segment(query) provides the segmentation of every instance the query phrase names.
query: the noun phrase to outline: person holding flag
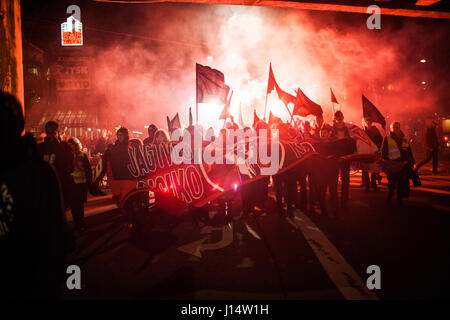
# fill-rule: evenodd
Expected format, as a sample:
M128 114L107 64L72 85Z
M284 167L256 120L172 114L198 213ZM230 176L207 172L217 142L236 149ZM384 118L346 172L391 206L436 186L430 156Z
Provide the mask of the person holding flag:
M363 127L365 132L368 136L374 143L377 147L379 152L383 141L383 137L380 132L373 124L371 120L363 117ZM369 170L365 170L363 167L362 174L362 179L364 187L366 192L372 188L376 191L380 191L377 185L377 181L379 178L379 173L372 171L370 179L369 176Z
M381 113L371 101L362 94L363 120L363 127L365 132L368 136L374 143L377 147L379 151L383 141L383 137L379 131L372 123L379 123L385 131L385 126L386 124L385 119ZM369 170L362 170L362 184L365 188L365 191L369 191L371 186L375 191L379 191L375 181L381 182L381 175L377 172L372 172L372 176L369 180Z

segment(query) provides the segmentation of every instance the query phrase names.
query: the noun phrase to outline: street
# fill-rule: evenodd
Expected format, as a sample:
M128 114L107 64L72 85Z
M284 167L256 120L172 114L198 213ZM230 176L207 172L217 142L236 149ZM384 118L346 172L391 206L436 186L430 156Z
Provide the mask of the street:
M340 220L330 219L317 213L295 211L294 218L281 217L276 213L273 190L269 192L270 201L267 213L247 218L234 216L229 223L216 223L213 216L210 224L203 224L189 216L179 218L169 231L156 226L141 238L134 237L126 225L119 209L113 204L110 196L90 198L86 210L87 231L77 235L77 250L68 256L68 265L75 264L81 268L82 290L64 290L63 299L197 299L238 300L363 299L410 299L449 298L447 287L450 283L449 273L450 225L450 172L442 168L440 175L431 175L429 165L421 168L422 187L411 187L411 195L402 208L394 201L386 205L387 188L385 175L381 185L381 192L365 192L361 186L360 172L351 175L350 204ZM379 266L381 275L381 289L369 290L365 283L370 276L366 269L371 265Z

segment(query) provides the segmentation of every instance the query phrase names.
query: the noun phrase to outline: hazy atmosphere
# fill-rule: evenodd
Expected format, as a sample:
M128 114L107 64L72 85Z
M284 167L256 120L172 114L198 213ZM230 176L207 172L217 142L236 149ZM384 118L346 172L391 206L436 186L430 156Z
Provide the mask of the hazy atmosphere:
M270 61L277 81L282 89L294 95L297 88L301 88L308 97L322 106L326 122L331 120L330 88L332 88L347 120L360 124L361 114L361 93L365 95L390 119L426 110L431 116L449 109L443 102L449 101L448 84L448 60L443 53L442 44L449 35L444 21L421 19L381 17L381 30L368 30L366 24L367 14L309 12L300 10L237 6L174 4L120 4L87 2L85 7L80 3L81 17L85 30L85 46L82 53L93 57L93 64L90 69L92 76L92 95L99 99L101 113L118 123L140 128L151 121L164 127L166 115L172 117L179 111L183 123L187 126L189 105L195 110L195 62L210 66L224 72L227 83L234 92L231 109L237 119L240 102L245 122L250 125L253 120L253 108L263 117L269 66ZM217 124L222 106L199 105L199 122ZM285 121L290 116L273 91L268 98L268 108ZM58 32L54 29L55 40L51 42L48 36L41 41L46 45L57 45ZM58 12L61 22L65 17L63 4ZM420 59L426 59L427 63L420 63Z

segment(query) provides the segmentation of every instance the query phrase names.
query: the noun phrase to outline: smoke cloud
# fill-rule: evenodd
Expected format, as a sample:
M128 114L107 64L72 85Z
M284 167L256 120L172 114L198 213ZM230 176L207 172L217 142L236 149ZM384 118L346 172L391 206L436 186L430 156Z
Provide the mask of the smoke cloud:
M105 48L98 48L93 72L96 94L102 97L102 115L113 122L144 131L143 127L151 122L166 128L166 116L173 117L178 111L184 125L188 123L188 107L192 107L195 120L195 62L223 71L227 83L234 92L231 109L237 122L239 105L242 104L244 121L251 126L254 108L261 118L264 112L269 65L271 61L277 82L282 89L294 95L297 88L301 88L308 97L323 107L325 122L331 122L330 87L340 103L334 107L343 111L346 119L360 125L362 116L361 93L365 94L389 120L426 112L432 114L449 110L440 102L448 101L447 82L441 80L440 67L428 62L422 65L419 61L426 52L432 52L445 42L446 29L413 20L406 20L399 25L391 23L392 19L382 17L382 30L367 30L366 24L367 15L310 12L285 9L237 6L166 4L157 6L149 5L140 7L146 17L138 28L146 31L145 36L122 39ZM217 119L223 107L199 104L199 118L205 127L212 125L217 128L222 124ZM284 120L289 120L289 114L274 92L268 96L267 109Z

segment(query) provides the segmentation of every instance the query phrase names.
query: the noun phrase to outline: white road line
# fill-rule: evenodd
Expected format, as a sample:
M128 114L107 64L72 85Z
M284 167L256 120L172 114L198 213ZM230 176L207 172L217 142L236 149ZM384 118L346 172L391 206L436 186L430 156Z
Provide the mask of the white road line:
M298 210L295 210L295 216L294 220L287 218L290 223L298 228L303 234L308 243L313 250L327 274L339 290L347 300L377 300L378 298L373 292L368 289L363 281L333 245L314 223L305 215Z
M216 250L221 249L229 245L233 242L233 229L230 223L226 225L218 228L216 228L209 226L204 227L201 231L202 234L209 234L200 239L195 241L178 247L177 250L181 251L199 258L202 258L202 251L211 250ZM213 243L203 243L210 237L210 233L214 230L222 230L222 237L220 241Z
M254 231L246 222L245 225L247 229L248 232L254 237L259 240L261 240L260 236L258 235L256 231Z

